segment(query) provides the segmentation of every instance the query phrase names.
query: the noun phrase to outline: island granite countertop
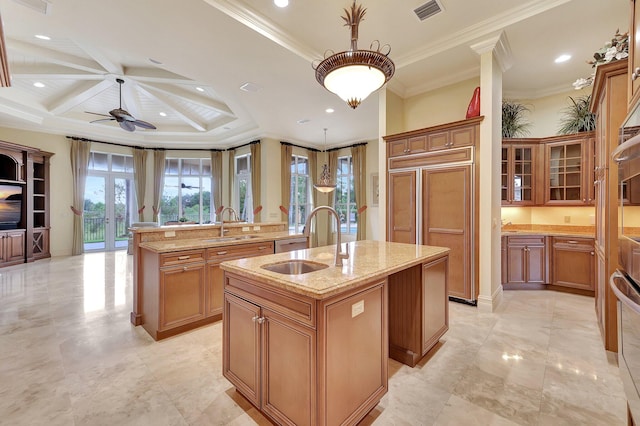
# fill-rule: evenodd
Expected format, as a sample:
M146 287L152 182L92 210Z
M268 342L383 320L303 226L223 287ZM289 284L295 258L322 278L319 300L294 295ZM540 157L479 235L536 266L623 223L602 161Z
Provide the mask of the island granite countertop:
M177 239L169 239L158 241L140 243L140 247L158 253L167 253L186 250L205 249L210 247L214 247L273 241L295 238L305 238L302 234L285 231L278 231L276 232L268 232L226 236L222 237L216 236L211 236L199 238Z
M382 278L411 267L441 257L449 252L450 248L368 240L348 243L350 255L343 263L342 267L334 267L335 245L308 249L223 262L221 266L223 270L285 290L317 299L324 299L374 279ZM264 269L262 265L285 262L291 260L305 260L328 265L327 268L299 275L282 274Z

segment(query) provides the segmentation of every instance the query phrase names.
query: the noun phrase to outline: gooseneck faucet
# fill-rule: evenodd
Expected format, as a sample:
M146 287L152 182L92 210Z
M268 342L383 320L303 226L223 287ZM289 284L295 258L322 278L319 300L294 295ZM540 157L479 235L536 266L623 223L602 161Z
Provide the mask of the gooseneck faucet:
M221 223L220 232L220 237L224 237L224 222L223 215L225 211L229 211L229 220L233 220L231 215L232 213L234 218L235 216L235 220L238 221L238 216L236 211L231 207L225 207L220 213L220 219Z
M310 213L306 220L303 235L308 238L310 234L310 230L311 220L318 212L322 210L326 210L332 214L336 218L337 236L335 258L335 266L343 266L342 259L349 259L349 247L347 243L345 246L347 250L343 253L341 250L341 238L340 221L339 216L336 210L331 207L327 206L319 206L314 209Z

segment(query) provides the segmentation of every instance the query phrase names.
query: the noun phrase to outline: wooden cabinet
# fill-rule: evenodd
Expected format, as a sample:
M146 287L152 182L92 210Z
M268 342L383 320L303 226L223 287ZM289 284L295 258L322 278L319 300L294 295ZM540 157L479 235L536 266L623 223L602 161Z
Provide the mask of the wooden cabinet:
M517 285L533 283L536 284L545 284L547 281L547 271L546 238L542 236L506 236L506 284L513 284L512 288L517 288Z
M444 257L422 265L419 265L388 276L389 288L389 356L394 359L413 367L438 341L448 329L448 277L450 273L448 257Z
M31 173L32 177L28 186L32 186L31 215L32 232L30 244L27 256L36 259L50 257L49 244L50 214L49 216L50 207L49 192L50 194L49 169L49 163L51 154L42 152L32 156L29 162L31 166Z
M536 169L537 164L536 159L538 150L538 146L534 145L522 145L503 142L501 153L501 195L502 205L532 205L536 203L536 179L539 175Z
M628 73L627 81L628 111L630 112L637 105L640 98L640 38L637 36L640 35L640 4L635 0L630 0L630 13L629 42Z
M475 146L479 139L479 126L483 116L470 119L384 137L387 144L388 173L387 178L387 237L388 241L450 247L451 264L457 266L450 271L449 297L474 303L478 294L478 239L473 237L478 219L475 211L479 171L475 156L477 151ZM426 141L426 151L418 154L403 156L392 147L395 142L421 137Z
M182 332L205 318L205 263L204 250L188 250L172 253L159 254L148 250L143 250L142 255L145 266L143 287L144 299L143 303L144 321L142 325L153 338L157 340Z
M552 250L552 260L551 283L553 285L573 288L593 292L595 289L595 263L594 240L590 238L581 238L553 237Z
M593 162L594 136L593 132L586 132L585 134L571 135L555 142L545 143L545 205L578 205L593 204Z
M404 243L416 243L416 194L417 174L415 170L410 171L390 172L388 180L388 217L387 237L389 241Z
M425 136L418 136L414 137L411 137L404 139L397 140L389 143L388 148L389 156L392 157L403 155L414 154L423 152L427 151L427 144Z
M596 310L605 349L609 351L617 352L617 313L616 298L608 283L609 278L618 267L618 164L611 160L611 154L619 144L619 129L625 119L627 111L627 70L627 60L619 60L606 64L601 64L596 70L590 106L591 112L596 113L595 156L595 223L596 283L595 288ZM625 187L623 197L630 198L637 192Z
M290 238L279 240L274 241L274 252L277 253L287 252L306 249L308 248L308 238L304 237L297 238Z
M300 425L322 425L355 424L373 407L386 392L388 384L387 371L387 287L386 280L373 282L344 294L324 300L317 300L271 288L228 272L225 277L223 336L223 374L249 401L277 424Z
M25 261L25 230L11 230L9 231L0 231L0 266L7 266L22 263Z
M220 263L224 261L257 256L274 253L274 243L271 241L266 242L210 248L206 250L207 270L206 278L205 301L206 317L216 316L222 318L223 306L223 291L224 273L220 267Z

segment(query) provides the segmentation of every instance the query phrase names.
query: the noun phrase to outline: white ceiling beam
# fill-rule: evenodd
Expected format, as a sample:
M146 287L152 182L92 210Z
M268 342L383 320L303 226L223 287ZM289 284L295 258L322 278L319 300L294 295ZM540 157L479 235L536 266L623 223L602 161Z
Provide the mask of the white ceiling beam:
M81 73L63 66L52 64L40 64L32 65L12 64L11 69L11 73L12 79L39 80L104 80L104 75L93 73Z
M10 51L14 51L28 57L32 57L75 69L93 73L104 74L106 70L95 61L60 52L55 51L28 43L12 39L7 39L7 47Z
M90 82L84 82L74 85L74 87L49 104L48 107L49 112L55 115L60 115L87 101L93 97L112 87L114 83L109 80L104 80L98 83Z
M98 63L108 72L112 74L122 75L124 72L123 66L112 61L105 55L103 53L87 43L86 44L82 38L78 38L74 40L75 44L94 60Z
M161 92L145 87L139 86L139 91L149 97L163 104L174 113L179 116L179 118L197 130L203 132L207 130L206 125L200 122L197 117L193 116L192 112L187 110L182 106L178 104L169 96Z
M40 116L26 112L18 108L13 107L3 102L0 105L0 114L5 114L9 116L23 120L39 125L43 124L43 118Z
M156 90L165 94L186 100L187 101L216 111L220 114L228 116L236 117L226 104L197 94L181 88L179 87L161 84L139 84L151 90Z
M158 68L132 67L124 67L124 76L136 79L137 81L144 82L160 83L179 84L194 84L194 81L183 76Z

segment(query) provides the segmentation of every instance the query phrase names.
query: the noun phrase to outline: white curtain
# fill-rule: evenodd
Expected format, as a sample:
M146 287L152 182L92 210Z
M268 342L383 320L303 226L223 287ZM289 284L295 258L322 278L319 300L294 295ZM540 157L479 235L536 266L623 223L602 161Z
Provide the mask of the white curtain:
M166 151L162 150L154 150L154 177L153 210L153 221L158 222L160 211L160 206L162 195L165 171L166 163L165 165L166 155Z
M74 214L73 227L73 236L72 255L78 255L84 252L83 212L84 204L84 196L91 144L87 142L72 139L70 154L73 182L73 204L70 208Z
M356 240L362 240L366 238L366 212L367 208L366 201L366 144L351 147L351 152L353 164L354 189L357 212L357 229Z
M251 170L251 197L253 201L253 205L251 208L253 215L253 222L260 222L261 213L260 212L262 207L261 202L261 189L260 185L261 179L261 146L260 142L250 144L251 158L250 164Z
M281 206L287 211L281 211L282 219L283 221L288 223L291 212L291 172L292 150L292 145L281 144Z
M144 211L145 207L144 203L146 188L146 175L147 151L136 147L133 152L134 178L135 189L137 204L137 209L140 222L144 222Z
M312 209L316 206L315 193L313 186L317 181L318 177L318 170L317 151L313 150L308 150L309 168L310 183L309 194L310 199L309 200L310 206ZM310 236L309 247L318 247L318 236L316 231L313 227L310 231ZM313 221L314 226L317 221ZM306 213L310 215L310 211Z
M214 207L217 211L222 205L222 151L211 151L211 162L212 184L212 195L213 199ZM217 213L215 219L217 222Z

